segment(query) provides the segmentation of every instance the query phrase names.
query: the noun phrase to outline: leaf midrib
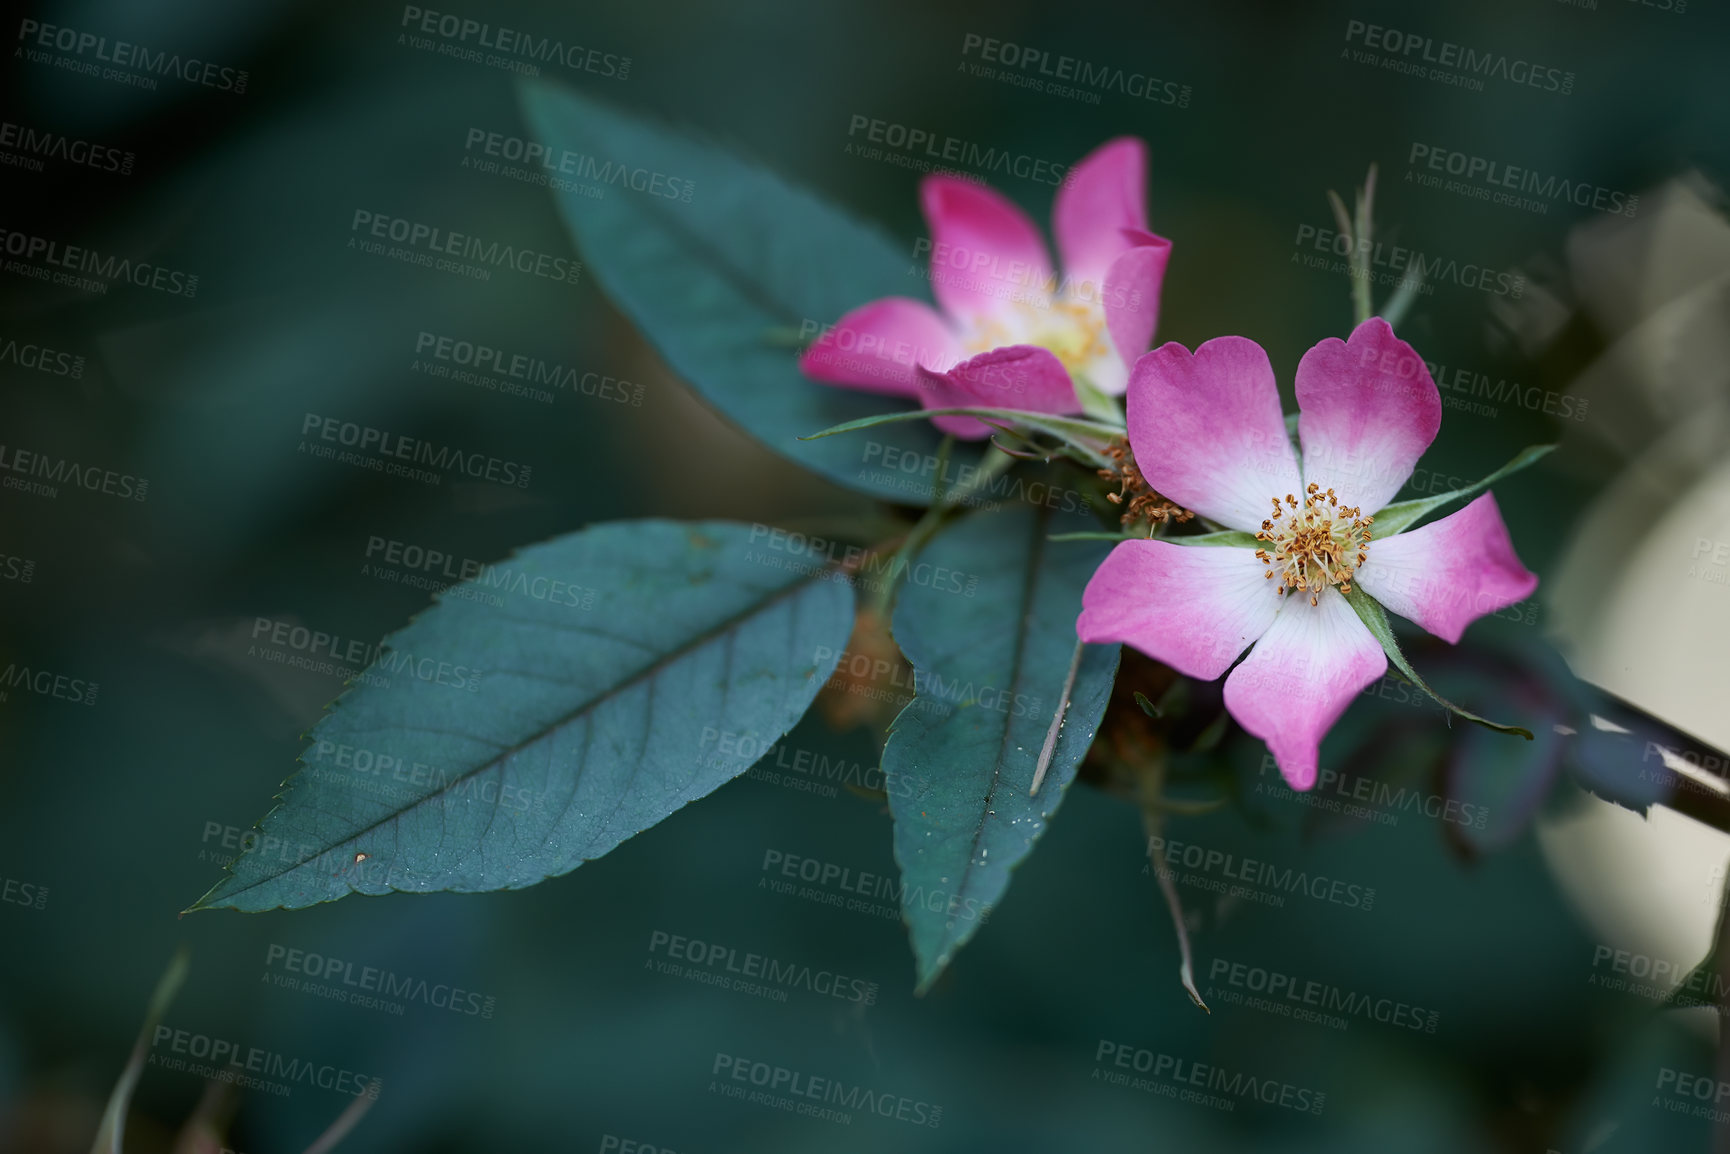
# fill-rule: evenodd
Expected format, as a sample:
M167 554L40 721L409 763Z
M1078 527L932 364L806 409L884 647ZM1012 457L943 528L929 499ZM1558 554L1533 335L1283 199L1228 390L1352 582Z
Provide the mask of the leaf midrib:
M1021 610L1013 653L1010 691L1012 704L1016 698L1025 670L1023 659L1029 631L1028 622L1033 613L1046 544L1044 528L1049 515L1043 508L1036 512L1033 524L1033 541L1020 601ZM975 856L991 817L995 796L1004 776L1003 772L1013 720L1012 715L1005 714L997 757L983 812L972 837L959 888L966 890L976 873Z
M784 587L768 598L754 603L624 679L585 701L525 739L494 754L486 761L388 815L321 848L321 856L400 819L413 810L442 797L457 785L491 769L554 732L563 728L601 703L662 672L665 667L715 639L736 629L741 623L806 589L826 581L827 577L807 576L802 580ZM317 858L293 863L234 888L223 890L219 897L227 899L288 876ZM209 908L202 897L191 909ZM227 881L237 880L232 866ZM819 573L827 575L828 566Z
M1040 565L1046 546L1044 527L1048 519L1047 511L1038 509L1032 521L1033 536L1032 547L1021 589L1019 623L1011 658L1010 699L1012 703L1023 679L1025 667L1024 657L1028 634L1027 622L1032 613L1041 570ZM988 823L994 800L1004 776L1003 767L1013 721L1012 716L1004 715L998 751L993 767L991 781L984 800L984 812L974 829L956 887L958 894L971 892L979 871L974 861ZM960 938L945 927L938 935L936 954L930 961L934 965Z

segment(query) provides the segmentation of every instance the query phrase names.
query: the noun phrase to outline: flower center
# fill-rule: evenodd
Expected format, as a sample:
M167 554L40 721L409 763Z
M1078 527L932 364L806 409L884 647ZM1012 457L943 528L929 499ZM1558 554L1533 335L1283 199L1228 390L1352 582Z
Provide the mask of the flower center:
M1282 593L1288 589L1310 594L1311 605L1317 604L1319 594L1331 584L1340 584L1343 593L1351 593L1351 577L1365 560L1373 517L1362 517L1360 508L1340 506L1332 488L1322 493L1316 483L1310 483L1301 508L1293 495L1287 494L1283 505L1278 497L1272 497L1273 513L1255 536L1268 545L1255 554L1267 567L1266 578L1280 580Z
M975 354L1008 345L1031 344L1051 351L1072 375L1084 374L1093 361L1111 352L1103 309L1088 302L1059 299L1044 303L1016 300L1010 317L990 317L980 321L967 345L969 352Z

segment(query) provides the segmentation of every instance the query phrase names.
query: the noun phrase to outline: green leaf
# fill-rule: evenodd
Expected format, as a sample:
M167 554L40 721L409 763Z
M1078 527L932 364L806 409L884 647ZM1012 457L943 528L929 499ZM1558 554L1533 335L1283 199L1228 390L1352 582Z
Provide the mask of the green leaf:
M1097 467L1114 468L1113 463L1096 449L1097 443L1125 435L1121 427L1081 418L1063 417L1046 413L985 407L952 407L878 414L846 422L809 434L801 439L815 440L890 424L924 420L932 416L949 415L972 416L994 426L998 423L1020 427L1054 437L1068 445Z
M1104 547L1050 548L1047 536L1055 518L1049 511L1020 509L970 516L938 536L921 555L922 563L980 577L974 596L963 597L936 583L906 587L894 612L894 637L915 668L916 697L895 720L883 757L903 884L902 910L910 929L921 993L932 983L1006 892L1012 868L1024 858L1060 803L1093 736L1108 701L1118 659L1117 646L1085 646L1075 674L1066 715L1037 795L1028 796L1076 648L1075 623L1083 589L1107 551Z
M1374 534L1376 539L1384 539L1404 530L1433 510L1452 501L1474 495L1499 480L1534 464L1557 447L1553 445L1528 446L1504 466L1470 486L1431 497L1390 504L1374 514Z
M878 414L846 422L809 434L801 439L814 440L895 422L916 421L935 415L965 415L1017 424L1064 438L1083 437L1107 440L1125 435L1122 427L1083 418L1067 417L1041 412L985 407L956 407Z
M853 589L826 566L781 567L790 557L755 549L751 526L640 520L602 525L533 546L440 595L435 605L387 640L385 651L320 719L278 806L263 820L258 841L193 908L297 908L358 893L496 890L525 887L576 868L745 771L758 754L797 722L835 666L853 627Z
M1499 732L1518 735L1528 740L1533 740L1533 733L1522 727L1495 723L1460 707L1436 693L1414 670L1400 649L1384 608L1360 587L1354 586L1351 593L1346 595L1348 602L1383 648L1391 663L1415 686L1445 708L1464 719Z
M1128 534L1103 531L1079 531L1053 534L1047 539L1054 542L1097 541L1108 541L1116 543L1127 541L1149 539L1141 534Z
M1423 286L1423 275L1421 271L1414 272L1410 269L1421 269L1422 265L1408 266L1408 272L1400 281L1379 313L1393 329L1399 330L1407 313L1421 291Z
M1078 400L1086 414L1120 427L1124 424L1124 416L1118 400L1102 391L1085 375L1075 374L1072 378Z
M1223 546L1256 549L1264 548L1264 544L1251 534L1233 530L1223 530L1203 534L1180 536L1169 536L1158 538L1173 544L1192 546ZM1144 534L1130 534L1099 531L1081 531L1051 535L1050 541L1108 540L1117 542L1150 539Z
M1251 534L1241 531L1226 530L1196 535L1165 538L1175 544L1195 546L1221 546L1260 549L1265 547L1264 543Z
M546 81L525 80L518 87L521 103L536 140L598 161L667 173L690 198L640 192L612 183L598 199L567 189L553 195L592 275L672 367L720 412L776 452L849 488L906 504L929 504L929 474L911 476L893 467L902 454L935 454L941 436L925 421L886 431L869 444L800 442L800 434L906 404L898 399L814 382L798 371L798 345L857 306L882 297L912 295L914 258L907 247L732 153Z
M1487 676L1482 670L1470 670L1470 685L1458 696L1474 704L1493 701L1533 719L1534 741L1515 745L1479 728L1467 731L1449 743L1446 775L1448 795L1472 806L1472 820L1451 824L1448 834L1476 853L1485 854L1512 845L1531 825L1539 809L1550 796L1560 771L1564 740L1556 728L1568 719L1556 701L1538 684L1521 679Z

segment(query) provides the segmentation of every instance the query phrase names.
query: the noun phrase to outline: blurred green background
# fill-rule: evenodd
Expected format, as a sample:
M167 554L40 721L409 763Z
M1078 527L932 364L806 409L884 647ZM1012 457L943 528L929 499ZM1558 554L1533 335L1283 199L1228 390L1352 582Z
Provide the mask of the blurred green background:
M1204 1016L1176 985L1177 950L1129 808L1080 787L985 928L931 995L918 1000L901 926L761 888L770 850L892 873L883 805L742 779L578 872L519 893L352 899L292 914L178 916L263 812L340 679L258 657L252 634L260 617L374 643L428 603L428 593L365 572L375 537L481 561L596 521L650 515L816 525L872 506L800 471L707 414L594 288L502 272L485 284L364 254L348 246L360 209L573 256L546 190L464 167L471 130L522 134L510 72L404 44L405 7L391 4L93 3L34 6L24 17L246 69L245 93L165 78L154 92L8 54L4 120L132 153L126 174L60 160L2 167L4 228L197 274L193 298L120 283L99 294L0 274L0 338L83 358L77 377L0 358L0 442L149 479L144 502L64 487L56 498L0 490L0 553L31 562L31 580L0 580L0 660L100 684L93 705L13 690L0 703L0 875L48 891L44 907L0 903L0 1143L10 1150L81 1150L175 945L190 944L194 968L169 1025L383 1078L384 1095L342 1150L622 1149L625 1139L672 1151L1660 1151L1712 1149L1711 1126L1655 1104L1660 1069L1712 1073L1711 1035L1592 982L1598 940L1564 898L1530 832L1501 853L1465 864L1433 821L1307 833L1289 805L1258 826L1230 813L1175 823L1170 836L1363 881L1379 894L1371 913L1314 902L1224 907L1191 890L1200 969L1226 958L1436 1010L1433 1035L1354 1017L1343 1031L1219 1002ZM1378 164L1383 235L1427 253L1557 282L1569 233L1602 214L1557 201L1541 215L1407 182L1413 144L1432 145L1634 194L1693 169L1720 186L1730 174L1725 15L1713 4L1673 11L1632 0L1101 5L486 4L438 9L631 58L627 79L546 67L584 92L701 131L884 227L914 251L917 173L846 154L853 116L878 118L1066 164L1120 133L1149 141L1151 227L1174 241L1158 340L1254 336L1286 383L1302 351L1349 326L1348 279L1299 260L1299 227L1332 228L1325 190L1347 193ZM1401 333L1432 361L1561 391L1602 340L1577 316L1532 360L1492 295L1444 283L1417 302ZM304 414L323 413L532 465L528 488L385 478L298 451ZM731 1100L712 1087L716 1054L735 1055L942 1106L936 1129L864 1114L843 1125ZM1320 1115L1244 1102L1227 1112L1107 1084L1095 1074L1102 1040L1325 1091ZM654 972L656 932L692 937L877 982L870 1007L795 991L782 1003ZM548 406L415 370L420 333L473 341L641 385L641 406L563 392ZM1355 19L1573 72L1569 95L1491 79L1480 93L1354 61L1346 30ZM279 988L266 979L271 946L308 951L496 998L490 1019L413 1003L399 1016ZM969 75L970 34L1162 78L1190 89L1185 107L1104 91L1093 104ZM1500 501L1523 559L1545 577L1608 466L1582 448L1503 486ZM1449 410L1427 468L1472 479L1558 431L1555 419L1504 404L1495 417ZM287 1097L244 1094L227 1146L253 1154L303 1149L343 1107L345 1096L303 1085ZM202 1089L191 1073L148 1067L128 1149L161 1150ZM813 713L787 747L870 763L867 732L838 733ZM992 180L1045 223L1049 185ZM1473 635L1517 640L1534 626L1489 619ZM1260 747L1238 742L1232 755L1253 775Z

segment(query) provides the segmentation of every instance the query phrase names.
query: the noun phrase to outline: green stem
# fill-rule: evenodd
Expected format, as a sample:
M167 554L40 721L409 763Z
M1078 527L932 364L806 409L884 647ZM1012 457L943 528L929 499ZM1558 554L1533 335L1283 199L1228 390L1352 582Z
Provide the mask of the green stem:
M887 616L892 609L900 575L908 561L917 554L960 505L969 499L1015 463L1015 458L992 446L986 452L973 476L968 482L948 491L938 490L937 498L903 539L890 564L887 578L875 592L871 608L880 616ZM943 455L947 456L947 440Z
M1373 207L1377 170L1373 163L1368 170L1365 184L1358 189L1353 213L1349 214L1341 198L1330 189L1328 198L1341 234L1352 245L1348 263L1352 284L1351 289L1355 327L1374 315L1372 288L1370 276L1372 266L1370 244L1373 231Z
M1373 299L1370 275L1372 265L1370 247L1373 230L1372 216L1376 174L1376 167L1372 164L1363 187L1358 190L1354 223L1353 248L1354 271L1353 292L1354 327L1373 316Z

